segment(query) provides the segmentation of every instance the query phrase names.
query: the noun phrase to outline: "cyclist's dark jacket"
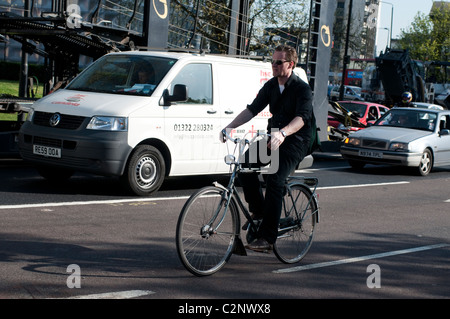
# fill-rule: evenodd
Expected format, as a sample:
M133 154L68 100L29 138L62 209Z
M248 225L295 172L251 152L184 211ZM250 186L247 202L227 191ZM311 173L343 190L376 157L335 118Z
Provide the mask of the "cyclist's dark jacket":
M313 108L312 101L312 92L308 84L299 78L296 74L292 73L291 77L287 81L283 92L281 95L277 77L273 77L261 88L257 96L251 104L246 107L256 116L260 112L269 104L269 109L273 117L269 119L268 128L269 133L272 128L276 128L280 129L287 125L297 116L301 117L305 124L299 131L287 137L286 141L294 142L299 140L308 144L311 136L311 117Z

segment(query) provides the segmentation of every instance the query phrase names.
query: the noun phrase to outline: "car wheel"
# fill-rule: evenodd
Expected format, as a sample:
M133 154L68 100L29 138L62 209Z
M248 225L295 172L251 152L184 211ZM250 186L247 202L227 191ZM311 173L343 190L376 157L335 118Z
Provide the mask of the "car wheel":
M428 149L427 149L423 152L420 163L418 167L418 173L423 176L425 176L429 174L432 168L433 164L433 156L430 150Z
M165 177L165 163L164 158L158 149L149 145L139 145L132 154L126 168L125 174L122 177L122 181L126 188L135 194L141 196L146 196L158 190L161 186Z

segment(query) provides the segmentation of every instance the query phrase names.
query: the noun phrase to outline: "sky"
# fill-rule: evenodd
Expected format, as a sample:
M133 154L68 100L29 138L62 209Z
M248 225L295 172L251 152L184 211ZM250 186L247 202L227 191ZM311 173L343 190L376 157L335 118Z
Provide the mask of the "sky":
M391 25L391 13L393 7L393 28L392 35L393 39L398 38L402 30L407 30L410 26L418 12L428 15L431 9L434 0L389 0L385 1L381 0L380 13L380 17L377 41L377 56L380 51L385 49L389 36ZM384 29L388 27L389 31Z

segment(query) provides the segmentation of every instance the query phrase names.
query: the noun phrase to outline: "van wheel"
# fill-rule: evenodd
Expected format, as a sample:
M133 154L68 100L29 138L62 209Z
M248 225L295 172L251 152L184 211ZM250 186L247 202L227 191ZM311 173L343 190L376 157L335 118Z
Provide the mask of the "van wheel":
M149 145L140 145L135 149L130 158L126 168L125 173L122 177L122 181L129 190L137 195L144 196L148 195L158 190L161 186L164 180L165 174L165 162L163 157L158 149Z

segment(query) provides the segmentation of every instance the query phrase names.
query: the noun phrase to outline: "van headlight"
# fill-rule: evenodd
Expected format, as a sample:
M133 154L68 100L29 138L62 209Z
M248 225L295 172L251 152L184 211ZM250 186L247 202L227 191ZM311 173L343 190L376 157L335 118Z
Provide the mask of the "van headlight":
M89 129L95 130L118 131L127 131L128 125L128 119L124 117L115 117L99 116L95 116L93 117L92 117L89 123L86 128Z
M408 143L394 142L390 144L389 150L394 151L408 151Z

